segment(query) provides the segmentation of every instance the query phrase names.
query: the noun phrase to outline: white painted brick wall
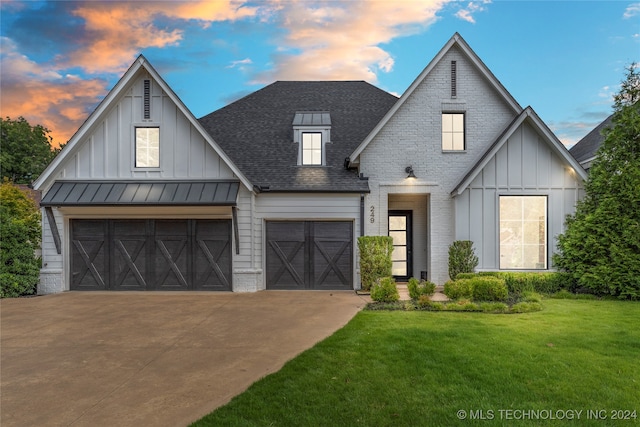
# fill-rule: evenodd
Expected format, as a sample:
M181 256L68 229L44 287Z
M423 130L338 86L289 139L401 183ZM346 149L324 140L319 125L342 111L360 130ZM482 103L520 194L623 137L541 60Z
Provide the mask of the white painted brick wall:
M366 222L365 233L369 235L387 235L388 195L396 193L415 194L429 194L428 235L421 237L429 241L427 262L430 279L440 285L448 279L448 248L455 238L455 222L454 201L450 194L453 189L512 120L517 115L459 49L454 46L433 69L360 156L360 170L369 180L371 192L366 198ZM456 105L465 112L466 152L446 153L441 150L441 114L443 110L451 111ZM457 60L457 98L451 100L450 65L451 60ZM411 183L406 177L405 167L412 165L418 179ZM372 205L375 211L375 222L370 223L369 214Z

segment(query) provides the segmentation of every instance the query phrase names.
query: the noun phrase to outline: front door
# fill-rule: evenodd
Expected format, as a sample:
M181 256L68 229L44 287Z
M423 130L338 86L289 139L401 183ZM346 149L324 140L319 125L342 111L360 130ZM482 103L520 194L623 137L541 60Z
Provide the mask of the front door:
M388 232L389 236L393 238L392 269L392 274L397 281L406 281L413 276L412 267L412 211L389 211L388 220L389 228Z

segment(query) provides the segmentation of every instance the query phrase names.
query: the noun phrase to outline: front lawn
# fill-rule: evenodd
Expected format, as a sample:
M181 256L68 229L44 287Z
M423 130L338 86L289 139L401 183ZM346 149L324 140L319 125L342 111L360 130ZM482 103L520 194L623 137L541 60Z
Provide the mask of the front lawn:
M413 311L362 311L341 330L289 362L279 371L257 382L230 402L194 424L198 426L377 426L560 425L640 425L640 304L632 302L569 300L545 300L543 312L506 315ZM628 420L613 420L617 416L632 418Z

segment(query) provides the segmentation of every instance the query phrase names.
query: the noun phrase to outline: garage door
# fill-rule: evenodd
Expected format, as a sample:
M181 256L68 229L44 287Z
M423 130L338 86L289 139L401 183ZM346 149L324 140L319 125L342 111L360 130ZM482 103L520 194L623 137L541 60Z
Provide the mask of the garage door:
M71 236L71 290L231 290L231 220L83 220L70 220Z
M310 289L343 290L353 289L353 222L307 221L267 221L266 226L266 284L268 289Z

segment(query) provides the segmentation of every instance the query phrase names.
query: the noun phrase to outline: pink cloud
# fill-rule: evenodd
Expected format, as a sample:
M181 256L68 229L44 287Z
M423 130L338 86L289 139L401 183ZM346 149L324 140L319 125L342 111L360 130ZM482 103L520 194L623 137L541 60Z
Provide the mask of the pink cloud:
M281 42L281 53L274 58L275 64L272 70L257 76L257 81L264 82L275 80L361 79L376 82L378 72L388 72L392 70L394 63L392 56L379 46L397 37L412 34L423 30L438 19L436 14L449 0L407 1L395 2L375 1L324 2L316 3L297 1L278 3L280 20L280 25L288 32Z

